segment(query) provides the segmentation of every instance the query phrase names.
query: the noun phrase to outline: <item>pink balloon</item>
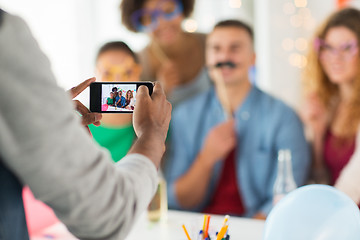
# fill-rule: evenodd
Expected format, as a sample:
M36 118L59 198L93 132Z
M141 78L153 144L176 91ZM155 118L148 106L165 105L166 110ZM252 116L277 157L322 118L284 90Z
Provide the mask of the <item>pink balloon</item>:
M31 191L28 187L24 187L23 192L23 198L25 214L29 233L30 237L40 232L44 229L54 224L59 222L52 209L42 202L36 199L33 195Z

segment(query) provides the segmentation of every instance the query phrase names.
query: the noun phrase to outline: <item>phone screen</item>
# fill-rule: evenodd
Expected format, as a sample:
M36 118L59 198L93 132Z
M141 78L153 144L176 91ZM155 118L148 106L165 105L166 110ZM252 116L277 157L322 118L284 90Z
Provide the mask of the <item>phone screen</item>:
M153 85L151 82L96 82L90 85L90 112L113 113L132 113L136 106L136 95L138 87L142 85L146 85L149 89L150 94L152 93L152 89Z

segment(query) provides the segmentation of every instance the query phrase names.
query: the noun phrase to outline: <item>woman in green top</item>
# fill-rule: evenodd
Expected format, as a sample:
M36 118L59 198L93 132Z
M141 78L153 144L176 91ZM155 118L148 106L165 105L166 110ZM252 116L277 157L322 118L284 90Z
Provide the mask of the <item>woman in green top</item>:
M110 106L114 105L114 93L112 92L110 92L110 97L107 98L107 105L112 105Z
M119 81L134 82L139 81L141 69L136 56L132 50L123 42L109 42L101 47L98 53L96 61L96 71L97 81L110 82L121 82ZM114 161L116 162L126 155L132 144L135 139L135 134L132 125L132 114L104 114L101 121L102 125L98 127L91 125L90 130L96 142L109 150Z

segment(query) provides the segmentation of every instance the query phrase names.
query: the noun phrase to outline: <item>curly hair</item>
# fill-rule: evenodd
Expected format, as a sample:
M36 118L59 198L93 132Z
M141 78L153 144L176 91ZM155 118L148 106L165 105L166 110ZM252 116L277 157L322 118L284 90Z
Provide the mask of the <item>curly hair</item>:
M318 53L314 45L315 39L324 39L330 29L336 27L345 27L354 33L357 37L358 45L360 41L360 11L353 8L346 8L332 14L319 28L316 32L311 42L307 57L308 63L303 73L303 79L304 93L315 93L330 113L333 109L333 102L339 98L339 87L330 81L323 68L319 60ZM353 85L353 89L351 98L347 112L345 116L345 122L341 132L339 134L345 137L355 135L357 131L360 121L360 73L355 80Z
M147 0L122 0L121 4L120 5L121 16L122 22L130 31L137 32L136 28L133 25L131 18L132 14L136 11L142 8ZM184 17L189 17L193 11L194 5L195 0L179 0L182 4L183 8L183 13Z

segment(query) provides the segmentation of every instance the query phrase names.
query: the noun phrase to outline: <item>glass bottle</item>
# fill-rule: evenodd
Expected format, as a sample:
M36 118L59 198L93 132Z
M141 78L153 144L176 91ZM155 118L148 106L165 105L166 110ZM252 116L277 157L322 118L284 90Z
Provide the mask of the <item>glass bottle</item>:
M159 182L157 190L155 194L148 207L148 219L151 221L158 221L161 219L166 219L167 215L168 206L167 197L167 190L166 182L163 176L160 171L159 176Z
M292 166L291 155L291 151L288 149L283 149L278 151L278 168L277 177L274 184L273 191L273 203L274 205L278 203L284 196L293 190L297 188L293 175Z

